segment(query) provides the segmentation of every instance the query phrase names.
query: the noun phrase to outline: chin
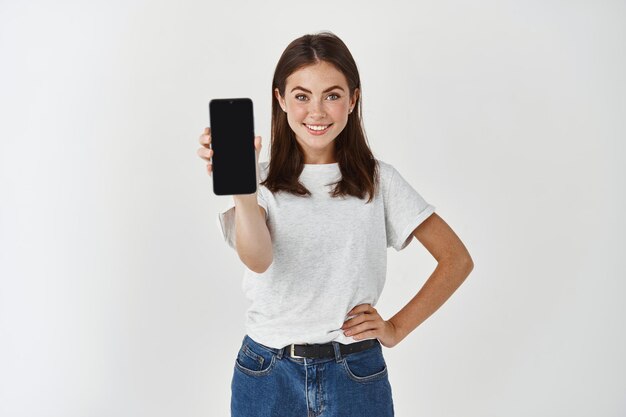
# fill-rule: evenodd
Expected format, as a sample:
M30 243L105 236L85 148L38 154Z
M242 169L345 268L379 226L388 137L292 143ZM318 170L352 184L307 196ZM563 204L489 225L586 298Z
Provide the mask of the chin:
M310 137L306 136L303 138L297 134L297 139L301 146L305 146L311 149L317 149L321 150L331 145L335 139L335 138L330 139L326 138L322 140L314 137Z

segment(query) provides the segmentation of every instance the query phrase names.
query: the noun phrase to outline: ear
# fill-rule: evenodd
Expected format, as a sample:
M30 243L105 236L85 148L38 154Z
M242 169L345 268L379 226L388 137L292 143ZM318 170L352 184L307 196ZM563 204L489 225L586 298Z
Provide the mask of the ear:
M355 88L355 90L352 97L350 107L353 108L354 108L356 102L360 94L360 92L359 88Z
M280 93L278 88L275 88L274 90L274 94L279 103L280 106L284 109L286 108L284 99L280 96Z

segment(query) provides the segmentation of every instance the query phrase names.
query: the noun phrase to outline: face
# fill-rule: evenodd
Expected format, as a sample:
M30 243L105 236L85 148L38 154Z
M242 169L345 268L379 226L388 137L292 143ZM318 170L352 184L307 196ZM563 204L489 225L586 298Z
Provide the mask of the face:
M287 115L288 122L305 154L304 163L329 163L336 162L334 150L334 140L345 127L348 119L349 113L355 106L359 91L355 90L353 97L350 97L347 81L344 75L329 63L323 61L317 64L305 67L291 74L287 79L284 99L276 88L274 93L281 106Z

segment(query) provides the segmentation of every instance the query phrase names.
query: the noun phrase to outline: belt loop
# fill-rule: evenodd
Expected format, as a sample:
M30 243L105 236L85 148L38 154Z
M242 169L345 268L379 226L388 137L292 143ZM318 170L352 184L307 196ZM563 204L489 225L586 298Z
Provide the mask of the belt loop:
M278 349L277 355L277 359L281 360L283 356L284 350L286 348L280 348L282 349Z
M338 342L333 341L331 342L332 344L334 349L335 357L336 362L339 363L343 360L341 355L340 346Z

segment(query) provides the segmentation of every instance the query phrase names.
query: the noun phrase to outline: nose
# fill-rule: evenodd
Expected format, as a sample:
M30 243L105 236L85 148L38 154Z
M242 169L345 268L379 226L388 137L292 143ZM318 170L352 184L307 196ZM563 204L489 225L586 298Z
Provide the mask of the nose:
M311 108L310 106L309 112L313 118L324 118L325 116L325 112L323 107L323 103L321 103L318 101L312 101Z

